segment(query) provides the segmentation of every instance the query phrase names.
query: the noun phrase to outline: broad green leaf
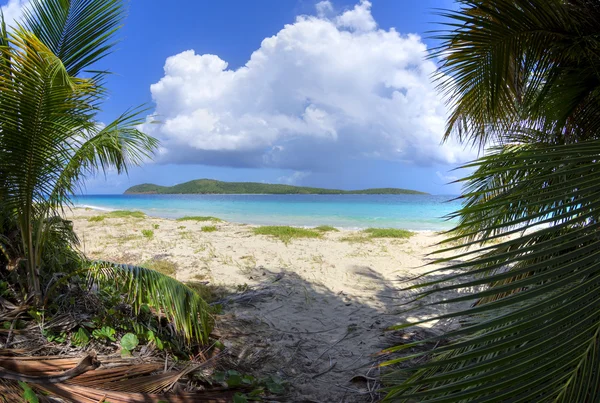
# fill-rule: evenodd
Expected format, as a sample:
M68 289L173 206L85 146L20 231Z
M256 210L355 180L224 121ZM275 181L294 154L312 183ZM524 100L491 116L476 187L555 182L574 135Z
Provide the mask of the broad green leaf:
M135 334L131 333L125 333L127 334L123 335L120 341L120 344L122 348L127 350L132 351L138 346L139 342L139 340Z

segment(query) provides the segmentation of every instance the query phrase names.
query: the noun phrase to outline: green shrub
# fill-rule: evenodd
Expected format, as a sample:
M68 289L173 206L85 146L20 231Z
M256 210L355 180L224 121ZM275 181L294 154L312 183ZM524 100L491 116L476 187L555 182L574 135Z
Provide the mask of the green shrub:
M409 238L416 234L415 233L407 230L402 229L388 228L369 228L362 231L367 234L372 238Z
M141 231L141 232L144 237L148 239L152 239L154 236L154 231L149 229L145 229Z
M257 227L253 229L254 234L259 235L266 235L274 237L284 242L285 243L289 243L292 239L297 238L319 238L322 236L321 232L312 229L308 229L288 226L264 226L260 227Z
M326 225L322 225L320 226L314 228L314 229L321 232L338 232L340 231L336 228L332 226Z
M202 228L201 226L201 231L204 232L215 232L217 230L216 226L203 226Z
M208 221L219 222L223 222L223 220L219 218L210 216L186 216L184 217L178 218L177 221L194 221L201 222Z

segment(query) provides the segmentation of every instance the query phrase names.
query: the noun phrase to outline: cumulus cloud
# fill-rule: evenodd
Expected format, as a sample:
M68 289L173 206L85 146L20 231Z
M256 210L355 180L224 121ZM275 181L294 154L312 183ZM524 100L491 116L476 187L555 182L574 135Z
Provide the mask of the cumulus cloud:
M333 7L332 3L328 0L324 0L317 3L315 7L316 7L317 15L321 18L322 18L326 17L332 13L333 13Z
M9 0L7 4L1 7L1 10L4 17L5 22L7 26L13 26L15 22L19 22L23 14L23 9L28 6L29 2L28 0Z
M286 25L275 35L265 39L242 68L232 69L218 55L202 54L189 50L170 57L165 61L164 76L150 88L161 125L148 125L145 130L161 139L163 145L157 162L166 163L193 163L239 167L273 167L305 172L332 169L344 160L382 159L422 165L461 162L471 153L452 141L440 146L447 111L431 80L436 64L426 59L427 48L418 35L404 35L394 29L380 30L371 13L371 3L364 0L352 8L334 16L330 1L322 1L316 5L317 16L299 16L294 23Z

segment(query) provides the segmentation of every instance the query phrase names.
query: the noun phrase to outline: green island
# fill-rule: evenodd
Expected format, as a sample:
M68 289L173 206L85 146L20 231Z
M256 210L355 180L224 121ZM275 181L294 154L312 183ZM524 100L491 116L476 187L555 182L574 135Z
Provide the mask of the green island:
M295 186L280 184L272 184L252 182L227 182L209 179L199 179L172 186L162 186L154 184L141 184L129 188L123 193L128 194L398 194L427 195L428 193L413 190L397 188L376 188L360 190L345 190Z

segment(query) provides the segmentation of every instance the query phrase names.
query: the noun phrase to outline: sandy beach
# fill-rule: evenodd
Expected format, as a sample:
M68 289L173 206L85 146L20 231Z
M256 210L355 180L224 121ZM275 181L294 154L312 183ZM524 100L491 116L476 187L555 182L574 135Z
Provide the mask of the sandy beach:
M427 317L434 313L427 309L415 310L410 317L398 314L400 304L409 300L411 294L397 291L408 279L432 269L430 253L435 243L443 239L441 235L431 232L420 232L408 239L367 238L359 231L343 230L325 233L319 239L293 239L288 244L269 236L254 234L250 225L221 222L180 221L151 217L104 218L96 221L92 217L102 216L102 212L86 209L73 209L71 218L81 242L81 248L89 258L141 265L159 261L174 269L171 275L184 282L202 282L231 295L237 303L228 304L218 318L216 331L230 348L228 359L241 371L276 374L289 383L290 401L371 401L375 396L378 358L374 355L400 335L385 331L393 324ZM440 331L442 325L423 331ZM207 226L215 226L212 232L201 229Z

